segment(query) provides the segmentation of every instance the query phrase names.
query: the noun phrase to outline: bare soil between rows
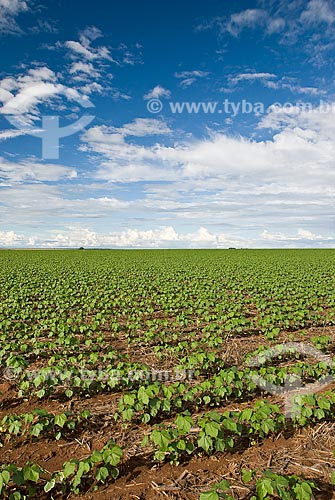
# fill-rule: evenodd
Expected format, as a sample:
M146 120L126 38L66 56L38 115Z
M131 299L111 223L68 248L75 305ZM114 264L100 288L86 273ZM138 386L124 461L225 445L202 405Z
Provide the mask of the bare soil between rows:
M134 499L147 500L166 499L197 500L201 492L208 490L211 485L225 478L232 484L231 495L237 499L247 499L254 493L254 482L246 486L241 480L241 469L272 470L280 474L296 474L315 481L320 489L315 498L319 500L335 499L334 487L330 485L330 474L335 468L335 424L326 422L286 435L282 434L271 439L264 440L261 444L231 453L218 454L212 457L193 457L187 462L177 465L153 463L151 451L142 448L140 444L144 435L151 429L149 425L131 423L126 427L112 419L122 393L103 394L86 398L75 398L69 402L56 397L42 400L34 398L18 399L14 385L3 379L0 382L0 420L8 413L20 414L32 411L37 408L44 408L50 412L59 413L69 410L76 412L87 408L94 416L94 425L80 434L56 441L49 439L19 438L6 441L0 451L0 464L12 463L21 466L28 461L38 464L50 472L58 471L64 462L73 458L82 459L99 449L110 439L125 448L124 458L120 468L120 476L116 481L100 487L96 492L89 491L81 496L70 495L68 499L97 500L129 500ZM255 350L260 345L274 345L257 334L245 337L226 339L222 346L222 357L231 365L240 365L245 354ZM282 332L276 340L276 344L289 341L306 342L313 336L328 335L332 338L335 346L335 327L312 327L300 332ZM152 364L152 352L144 350L141 354L141 362ZM234 407L246 407L254 404L255 399L241 403L229 403L223 408ZM139 356L135 345L126 348L132 358L138 360ZM118 349L126 349L119 341ZM168 362L162 369L172 367Z

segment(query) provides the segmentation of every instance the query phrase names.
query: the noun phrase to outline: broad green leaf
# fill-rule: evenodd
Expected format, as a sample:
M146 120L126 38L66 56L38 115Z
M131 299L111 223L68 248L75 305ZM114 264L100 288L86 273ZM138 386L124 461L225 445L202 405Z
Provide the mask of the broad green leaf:
M310 500L313 494L312 490L310 486L307 482L304 482L300 484L296 484L293 488L293 490L295 493L297 500Z
M54 421L55 425L57 425L62 428L63 428L68 419L67 415L63 413L61 414L59 414L54 417Z
M201 500L219 500L219 496L217 492L215 491L210 491L202 493L201 492L200 499Z
M109 472L107 468L103 466L97 469L95 477L96 477L97 481L104 483L105 481L109 476Z

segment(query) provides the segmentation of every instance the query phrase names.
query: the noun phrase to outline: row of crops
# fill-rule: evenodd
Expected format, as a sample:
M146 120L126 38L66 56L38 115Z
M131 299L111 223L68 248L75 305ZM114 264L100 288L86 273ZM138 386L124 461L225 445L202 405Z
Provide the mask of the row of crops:
M105 491L108 498L133 498L129 477L144 460L149 476L169 462L178 471L189 463L205 462L209 456L220 462L277 439L281 435L295 436L334 422L335 396L332 385L335 368L333 361L335 334L335 250L283 250L55 251L8 251L0 251L0 397L0 494L2 498L14 500L30 498L72 498L78 495L98 495ZM162 490L161 497L215 500L222 498L268 499L273 498L293 499L330 498L335 482L335 469L329 458L329 468L319 477L302 466L300 474L261 466L257 468L240 467L237 473L195 484L190 488ZM297 388L290 400L290 414L283 403L283 396ZM149 480L138 498L150 498L151 484Z

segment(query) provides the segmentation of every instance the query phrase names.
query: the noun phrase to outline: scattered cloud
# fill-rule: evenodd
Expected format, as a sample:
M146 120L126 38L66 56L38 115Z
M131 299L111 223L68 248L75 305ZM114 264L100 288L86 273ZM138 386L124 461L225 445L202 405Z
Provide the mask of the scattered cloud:
M0 131L0 141L15 138L24 135L29 131L27 131L23 130L9 129L8 130L4 130Z
M314 234L310 231L300 228L295 235L292 235L279 232L277 233L271 233L265 229L261 235L262 239L265 240L275 242L324 242L322 243L330 242L334 244L335 238L333 237L327 237L320 235Z
M327 93L325 90L320 89L316 87L310 87L298 85L281 83L281 87L287 89L288 89L293 93L295 93L313 96L324 95Z
M255 8L253 9L248 9L232 14L228 17L215 17L205 24L199 25L198 30L200 31L213 28L218 30L221 35L227 33L236 38L240 35L243 30L248 29L253 29L262 28L268 36L280 32L285 28L286 24L285 19L280 15L271 15L265 8Z
M77 173L75 169L72 168L54 164L39 163L38 161L28 160L21 163L11 162L0 157L0 181L10 185L31 182L43 182L47 181L52 182L58 181L62 179L73 179L77 177Z
M63 46L69 50L70 57L75 60L82 59L85 61L105 60L116 63L116 62L112 56L110 48L106 46L91 46L97 39L102 37L102 33L97 27L92 26L85 29L79 33L79 41L69 40L64 43L58 42L57 47L62 47Z
M0 246L7 247L5 248L11 247L15 245L21 241L25 241L23 236L19 236L16 232L12 231L0 231Z
M53 243L62 243L62 246L79 246L80 241L88 247L111 247L134 248L186 247L216 247L226 245L237 242L229 239L223 234L216 235L209 232L207 228L201 227L197 230L193 232L183 233L177 232L173 226L165 226L147 230L127 229L118 233L98 234L88 229L81 229L73 231L74 227L68 230L57 234Z
M319 66L326 64L330 51L334 49L334 43L335 37L333 28L335 23L335 12L334 3L329 0L310 0L306 2L299 0L289 3L285 1L270 1L258 0L258 8L247 9L234 13L229 16L214 17L210 21L199 26L197 30L215 29L221 37L227 34L237 39L245 30L261 30L265 36L277 35L281 44L292 45L296 44L300 51L307 53L312 63Z
M122 100L129 100L133 98L128 94L119 90L119 89L112 88L111 91L111 95L113 100L117 101Z
M108 49L103 48L103 50L94 50L89 47L84 45L80 42L76 41L65 41L64 46L70 50L70 56L74 58L78 58L80 56L85 60L91 61L97 59L102 59L106 58L107 59L112 60L110 55Z
M298 83L296 78L284 76L279 78L277 74L266 72L250 72L246 73L239 73L235 75L228 75L228 87L224 87L219 90L226 93L233 92L238 84L245 82L250 83L258 82L267 88L275 90L282 89L287 90L294 94L300 94L312 96L319 96L327 94L326 90L313 86L304 86Z
M91 82L93 83L87 83L79 88L84 95L89 95L93 93L100 94L102 94L106 92L106 89L100 84L96 82Z
M112 63L118 66L127 65L133 65L142 63L141 45L137 43L132 47L129 48L125 43L121 43L118 47L113 48L109 46L96 44L96 41L104 36L102 32L98 28L91 26L79 32L78 36L79 40L68 40L64 42L58 41L55 48L63 48L67 49L69 55L72 60L92 63L100 65L108 63Z
M29 180L32 176L27 169L26 173L23 167L16 178L13 172L11 183L3 183L1 187L1 210L3 218L7 225L13 225L17 228L38 227L41 234L46 228L55 227L63 227L73 220L107 220L116 215L120 218L120 212L129 210L130 202L108 195L89 196L86 191L81 194L78 184L74 177L66 177L67 173L59 171L53 171L51 166L43 172L36 166L35 173L43 181ZM73 191L70 186L77 186ZM44 179L48 178L47 184ZM23 176L27 173L27 178Z
M287 90L294 94L299 94L311 96L319 96L326 95L327 91L323 89L313 86L304 86L299 83L295 78L289 77L283 77L274 81L273 79L262 79L261 81L264 86L268 88L276 90L281 89Z
M309 25L321 23L326 23L327 25L331 25L335 23L335 11L328 1L324 0L310 0L307 5L306 9L301 13L300 18L301 23L303 24L305 23Z
M115 133L126 137L131 136L141 137L149 135L159 135L170 134L172 131L168 126L165 121L156 119L140 118L136 118L133 122L123 125L122 127L116 128L111 127L109 130Z
M286 25L286 21L281 17L275 18L271 18L271 17L267 20L267 24L265 29L266 35L270 35L283 32L284 29Z
M326 113L318 106L307 112L297 106L290 109L272 109L260 118L254 117L252 138L240 135L238 125L231 136L219 124L197 137L200 127L212 122L199 121L189 134L173 129L177 116L167 121L151 118L131 118L116 126L102 119L110 111L119 121L121 103L113 102L113 108L104 108L99 125L82 132L80 152L87 152L85 162L76 150L71 158L75 167L41 162L32 157L22 161L9 148L0 161L1 212L6 225L0 233L0 246L93 247L137 248L182 247L335 246L335 240L331 230L333 222L335 131L334 119L335 103ZM121 67L141 62L141 45L111 47L97 27L91 25L75 36L56 43L68 60L61 71L53 71L45 64L34 62L31 68L21 65L15 75L0 79L0 114L16 116L26 114L32 125L40 118L42 109L65 110L65 99L70 100L68 112L80 113L78 105L98 93L97 106L104 106L103 95L114 101L131 99L137 93L129 82L124 90L117 78ZM212 20L207 27L216 28L225 44L221 52L228 51L228 40L236 46L247 30L259 30L257 40L276 35L276 48L267 39L265 44L279 60L280 44L293 44L294 40L301 40L299 47L322 60L334 48L335 38L332 32L335 21L334 4L326 0L265 1L258 0L253 8ZM240 90L240 86L258 82L271 89L282 90L281 95L312 96L324 95L327 80L323 73L299 80L298 70L293 73L296 78L280 77L281 65L249 69L249 65L230 66L228 53L226 69L233 75L223 77L222 70L216 82L214 73L198 69L176 71L174 83L185 89L202 80L215 84L225 82L225 92ZM0 32L18 33L17 15L30 9L30 1L0 0L0 28ZM172 97L170 90L159 84L145 92L144 99ZM26 134L28 130L5 129L0 132L0 142Z
M100 126L94 127L85 132L82 138L88 149L101 154L111 162L109 180L113 179L113 173L120 172L118 168L122 169L124 181L129 173L137 169L137 179L150 180L148 169L152 169L152 174L157 180L157 174L162 175L162 181L175 174L180 178L223 178L242 175L250 180L257 174L267 181L276 179L291 178L293 165L296 179L308 179L310 175L315 181L318 175L326 175L329 183L334 176L333 159L335 144L333 139L335 130L333 109L331 105L327 113L316 107L313 112L303 111L297 107L278 109L271 109L269 114L262 117L259 123L259 128L267 128L278 131L271 140L253 140L242 137L230 137L220 132L211 132L210 137L202 140L190 140L169 147L157 144L146 146L131 143L124 139L133 135L139 137L147 135L172 133L164 121L139 119L120 128ZM106 173L107 164L104 160L102 170ZM308 171L310 165L314 167Z
M99 73L96 71L91 63L85 63L81 61L77 62L74 62L71 66L68 73L73 74L84 73L89 75L95 77L99 76Z
M54 20L41 19L37 19L37 21L35 17L34 24L34 26L31 26L28 30L29 33L37 34L41 33L54 34L58 33L58 22Z
M335 103L331 102L312 107L310 109L298 106L286 107L271 107L268 114L261 119L258 125L259 128L265 128L273 130L281 131L278 137L291 137L296 136L297 140L302 141L306 141L306 146L316 148L321 152L332 155L335 147L335 124L334 120L335 108ZM329 168L332 163L329 157Z
M333 218L332 201L335 194L335 181L334 160L335 150L333 113L317 108L312 113L271 111L267 117L261 119L259 125L275 131L271 139L259 140L228 136L221 132L209 131L209 136L200 140L188 139L170 146L157 143L144 146L129 140L132 133L138 133L138 125L110 128L95 127L87 131L82 138L85 148L96 155L94 159L96 167L95 177L98 182L107 182L112 185L130 186L139 182L145 186L131 205L138 215L147 218L150 213L170 222L175 221L192 224L196 221L202 227L225 225L232 240L238 240L240 236L246 246L257 246L261 240L260 235L264 230L274 235L279 226L293 231L297 227L316 235L324 234L320 245L333 245L333 240L329 232ZM300 240L287 240L287 244L307 245L313 243L306 235ZM147 123L147 133L158 125ZM264 245L269 244L269 239L264 238Z
M44 237L35 235L28 237L13 231L0 231L0 246L7 247L16 246L54 248L76 248L80 247L91 248L227 248L232 246L239 248L247 247L258 248L275 246L285 243L288 247L311 246L315 246L316 242L320 246L335 246L335 239L331 237L324 237L320 235L315 235L308 230L300 229L296 235L287 235L283 233L272 233L266 230L262 232L258 239L250 239L232 238L221 232L214 232L205 227L200 227L192 232L179 232L172 226L163 226L153 229L142 230L129 228L124 230L106 233L98 232L90 228L74 225L60 230L56 229L49 230Z
M199 70L194 70L190 71L175 72L174 76L182 81L180 81L180 86L184 88L186 88L190 86L194 83L200 78L204 78L208 76L210 73L205 71Z
M147 99L160 98L170 98L171 96L171 92L160 85L158 85L153 88L146 94L145 94L143 98L147 100Z
M79 35L81 43L85 46L87 46L97 39L102 37L103 35L101 31L101 30L94 26L89 26L87 27L81 31Z
M96 126L85 131L82 137L83 141L92 144L97 144L101 143L118 145L122 144L126 145L124 138L129 136L140 137L170 134L172 131L163 120L142 118L138 118L133 121L120 127Z
M175 75L176 78L180 78L183 79L191 77L200 78L205 77L209 75L209 72L207 72L199 70L195 70L191 71L188 71L176 72Z
M165 226L149 230L127 229L119 232L105 233L99 233L88 228L75 226L69 226L63 230L51 230L48 234L49 237L44 240L39 237L30 237L28 240L12 231L8 232L0 232L0 245L5 246L10 246L18 242L27 245L61 248L60 247L70 248L83 246L87 248L103 247L120 248L158 248L164 246L200 247L217 246L231 242L223 234L217 235L211 234L205 227L200 227L197 231L189 233L179 233L171 226Z
M241 73L236 75L229 78L230 83L235 84L239 83L241 81L248 81L252 82L257 81L271 80L276 77L276 75L272 73L262 72L260 73Z
M20 0L0 0L0 35L9 34L17 34L21 32L21 30L16 21L17 16L22 13L28 11L28 1Z
M268 17L268 15L266 11L262 9L248 9L238 13L232 14L229 20L226 24L225 29L228 32L233 36L238 36L243 29L248 28L255 28L257 25L265 23Z
M55 73L47 67L32 68L25 74L14 77L7 77L0 81L0 104L3 104L0 108L0 114L7 115L25 115L22 123L31 124L41 115L38 109L38 105L42 103L50 103L52 99L56 98L60 96L66 97L69 101L73 101L86 107L88 102L86 96L81 94L75 89L69 87L59 82Z

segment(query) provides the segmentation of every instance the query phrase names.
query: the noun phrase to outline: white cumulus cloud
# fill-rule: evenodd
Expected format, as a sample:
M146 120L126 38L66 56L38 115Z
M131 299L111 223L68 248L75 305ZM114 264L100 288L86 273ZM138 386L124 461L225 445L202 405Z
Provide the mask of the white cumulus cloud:
M0 0L0 34L12 34L19 33L20 29L16 21L16 19L19 14L28 10L28 1L20 0Z
M171 96L171 92L160 85L157 85L146 94L144 95L144 99L163 98L168 98Z

